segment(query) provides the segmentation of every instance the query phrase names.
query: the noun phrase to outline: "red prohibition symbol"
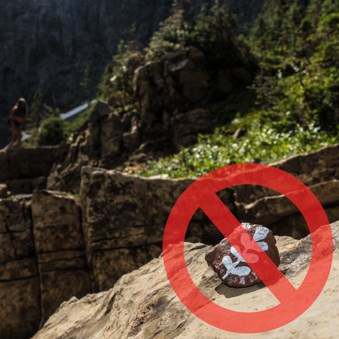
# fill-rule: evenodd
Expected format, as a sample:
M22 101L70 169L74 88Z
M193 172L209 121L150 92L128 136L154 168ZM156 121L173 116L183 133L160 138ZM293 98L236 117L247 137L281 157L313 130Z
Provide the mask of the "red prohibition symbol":
M222 167L207 174L197 180L186 189L176 202L167 220L163 240L163 256L166 273L173 289L183 304L194 314L202 320L215 327L228 331L240 333L256 333L265 332L283 326L297 318L309 308L320 294L328 278L332 264L333 248L332 233L327 216L320 203L312 192L301 182L290 174L282 170L269 166L257 164L241 164ZM259 258L257 263L249 264L280 304L268 309L255 312L240 312L224 308L216 304L208 298L197 288L189 274L184 256L184 241L186 232L191 219L197 210L201 209L226 238L241 224L237 219L218 197L216 193L229 187L246 184L257 185L270 188L284 195L299 209L307 224L310 232L312 243L312 256L306 277L299 287L295 288L292 284L255 242L251 243ZM247 251L242 250L240 254L246 260ZM239 243L233 236L231 241L233 246ZM274 282L270 281L268 277L272 277L274 272ZM242 232L247 232L244 228L239 234L239 240Z

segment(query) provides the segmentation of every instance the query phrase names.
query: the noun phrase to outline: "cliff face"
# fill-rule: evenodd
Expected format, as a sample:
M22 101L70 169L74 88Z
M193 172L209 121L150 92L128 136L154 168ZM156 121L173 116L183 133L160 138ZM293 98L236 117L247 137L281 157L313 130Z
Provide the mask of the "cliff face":
M42 88L46 92L48 101L57 105L62 106L75 100L80 96L79 89L79 81L83 77L84 66L90 65L95 62L94 73L102 69L111 57L118 42L122 39L130 37L130 27L136 22L136 38L144 42L158 24L168 13L169 0L162 0L157 2L132 0L113 1L105 0L92 1L86 0L59 0L9 1L0 0L2 10L0 27L2 51L0 56L2 72L1 87L1 102L12 102L19 95L30 95L30 86Z
M110 61L116 47L120 40L131 38L131 26L135 24L135 38L141 41L145 41L155 29L160 21L165 18L169 11L171 0L150 1L132 0L99 0L95 1L85 0L41 0L25 1L19 0L11 1L1 0L0 39L1 48L0 57L0 105L3 110L1 114L6 117L10 108L20 95L31 99L35 90L39 87L45 95L45 100L54 107L67 107L79 102L84 95L79 84L84 76L84 71L88 66L93 74L93 84L98 82L106 64ZM2 126L5 121L3 116Z
M85 95L80 85L86 68L92 72L92 88L98 82L106 65L111 59L117 45L121 40L132 38L145 42L156 29L159 23L166 18L170 11L172 0L160 0L156 1L144 0L34 0L30 1L18 0L10 1L0 0L1 11L0 16L0 108L0 145L4 144L7 140L5 124L9 109L20 96L28 97L30 103L35 91L39 88L44 92L44 99L48 104L56 107L67 108L78 103ZM261 7L262 0L247 0L235 1L227 0L233 12L238 13L242 22L247 22L253 19ZM193 12L197 10L203 0L193 1Z
M7 183L11 189L19 187L17 181L28 179L27 170L30 164L31 180L46 175L50 166L50 158L41 150L32 150L27 153L32 160L40 156L40 162L28 163L20 152L0 157L0 169L0 193L5 195L0 201L0 300L4 301L0 313L0 338L29 337L44 323L60 304L74 296L80 298L89 293L107 290L123 275L137 269L161 254L164 226L175 201L194 180L190 179L174 180L123 175L115 171L91 167L82 167L80 194L75 197L63 192L42 190L39 186L32 195L16 195L6 198L6 188L1 183ZM276 234L300 238L308 235L308 229L303 218L292 203L276 192L262 187L244 185L234 187L232 192L225 190L220 193L220 197L238 220L265 224ZM309 155L296 157L274 164L278 168L289 172L307 184L322 204L331 222L339 219L339 163L337 145ZM190 222L186 235L186 241L214 244L221 240L220 233L201 211L197 211ZM130 291L137 286L142 286L138 293L141 298L145 297L144 283L130 281L131 285L126 290ZM55 338L49 333L43 333L46 338ZM22 159L22 166L18 167L18 159ZM122 337L110 333L110 337ZM305 261L301 255L298 260Z

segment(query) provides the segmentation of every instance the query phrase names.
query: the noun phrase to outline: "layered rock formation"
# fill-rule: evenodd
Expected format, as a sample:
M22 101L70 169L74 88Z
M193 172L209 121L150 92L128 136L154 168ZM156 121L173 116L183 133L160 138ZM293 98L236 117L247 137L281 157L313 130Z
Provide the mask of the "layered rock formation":
M161 253L162 240L164 227L169 214L176 200L193 181L188 179L179 180L157 179L149 179L122 175L113 171L91 168L84 168L81 185L81 199L83 210L83 227L88 259L94 279L95 289L100 290L106 289L123 274L129 272L147 262ZM207 243L216 243L220 238L220 234L201 213L196 213L191 222L189 230L186 236L189 241L203 241ZM227 192L222 198L232 211L233 205Z
M47 191L35 191L33 195L19 196L0 200L0 293L5 305L0 311L0 338L18 337L25 338L33 334L38 328L55 310L64 301L74 296L81 297L91 292L108 289L124 274L145 264L161 253L162 232L170 209L183 190L190 184L192 180L155 180L124 176L118 173L97 169L85 168L83 175L80 206L75 198L66 193ZM192 229L188 236L191 241L197 240L209 242L220 235L204 221L203 216L198 216L192 222Z
M161 252L163 232L168 216L176 200L194 180L190 179L175 180L160 178L146 178L124 175L116 171L99 168L79 166L79 176L81 183L80 195L75 197L69 194L55 191L37 190L31 195L7 196L7 185L1 184L1 191L4 198L0 200L0 293L5 303L0 312L2 322L0 326L0 337L29 336L49 317L62 302L74 296L81 297L89 293L107 290L123 275L136 269L158 256ZM293 205L284 197L271 190L260 187L243 185L219 192L219 197L239 220L262 224L272 229L275 234L287 235L300 238L308 234L306 223ZM307 184L325 208L330 221L339 220L338 157L339 146L333 146L306 156L300 156L285 160L273 165L294 175ZM29 161L24 156L24 150L17 150L18 154L22 154L22 166L14 161L16 152L4 156L0 170L3 182L7 174L12 180L45 175L51 165L52 152L44 159L42 150L40 156L41 162L30 162L30 167L21 167ZM186 235L187 241L217 244L223 237L202 211L198 210L190 222ZM27 150L31 160L39 156L39 151ZM88 143L92 146L87 149L88 154L102 150ZM90 140L100 140L100 132L96 138Z
M288 234L296 238L305 237L308 233L308 229L304 219L293 204L285 197L272 190L262 187L256 186L245 185L237 187L234 191L238 214L240 219L245 221L267 225L273 230L275 234L286 235L286 229L291 230ZM339 203L338 189L339 167L339 146L329 147L314 153L307 155L293 157L289 159L278 162L272 165L293 175L308 186L322 204L325 209L329 219L332 221L339 219L339 211L338 207Z
M2 324L0 330L0 337L4 338L17 337L26 337L34 334L39 324L41 316L39 276L36 261L34 246L30 205L30 199L22 197L9 200L0 200L0 297L2 301L2 306L0 309L0 318Z
M240 338L241 334L222 331L205 323L188 311L174 293L166 276L162 257L152 261L138 270L125 275L107 292L89 295L80 300L73 298L63 304L34 337L36 339L60 337L67 338L189 338L195 337L212 338ZM209 247L201 244L195 244L185 243L185 256L189 272L196 286L211 300L222 307L242 312L254 312L267 309L277 305L277 301L265 286L255 286L241 290L233 289L221 284L213 271L209 269L204 259L205 254ZM263 334L250 334L254 338L261 338L268 335L275 338L299 337L304 338L314 337L332 339L337 338L338 316L338 308L337 303L339 287L339 274L336 268L339 262L339 254L336 248L331 273L324 290L318 299L308 311L289 324L285 326ZM294 286L298 287L305 277L312 250L312 243L308 237L299 241L286 237L278 237L277 245L282 255L281 269ZM333 240L336 247L339 243L339 221L332 225ZM203 314L204 304L199 309ZM179 266L177 276L181 272ZM189 289L186 295L190 295Z
M91 284L89 270L87 263L81 224L81 210L79 204L71 197L64 193L56 192L40 191L42 192L35 192L32 198L32 225L35 248L35 253L39 275L40 287L41 319L43 323L54 311L62 301L74 295L84 296L91 291Z
M1 245L0 258L0 292L4 307L1 307L0 314L1 321L0 338L25 338L33 335L39 326L52 314L62 301L66 300L75 295L82 297L91 291L89 272L87 265L81 228L80 209L73 199L62 193L39 192L34 194L33 200L30 195L0 200L0 241Z

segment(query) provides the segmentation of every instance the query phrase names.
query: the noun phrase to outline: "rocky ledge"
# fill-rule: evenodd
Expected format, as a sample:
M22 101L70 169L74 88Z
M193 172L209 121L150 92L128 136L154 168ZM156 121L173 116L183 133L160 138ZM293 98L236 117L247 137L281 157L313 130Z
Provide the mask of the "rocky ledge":
M24 194L28 194L37 189L42 189L46 187L47 178L54 163L59 162L60 150L56 145L51 147L25 148L15 148L9 152L0 151L0 198L5 198L9 195Z
M0 227L0 298L5 306L0 309L0 338L29 337L52 315L60 304L74 296L81 298L89 293L98 292L110 289L120 277L142 266L160 255L164 227L169 214L175 202L181 194L194 180L190 179L178 180L130 176L102 168L84 167L82 171L80 194L76 196L62 192L38 190L32 195L7 196L7 185L0 185ZM263 225L270 228L275 235L288 236L300 239L308 234L306 222L292 203L276 192L257 186L236 186L232 191L225 190L217 194L239 220ZM300 156L285 160L273 165L294 175L308 185L324 207L330 222L339 221L338 145L306 156ZM221 240L221 234L201 210L194 214L188 229L185 241L196 243L215 244ZM1 167L0 174L6 172L7 165ZM14 161L0 163L14 165ZM45 174L36 172L35 176Z
M162 256L140 268L122 277L110 291L89 295L79 300L74 298L62 304L41 330L34 336L35 339L50 338L191 338L197 334L204 338L238 338L243 336L236 333L224 332L203 322L189 312L174 293L170 285L164 269ZM240 311L253 312L273 307L277 302L267 288L263 285L258 285L243 289L234 289L221 284L219 279L207 265L204 258L210 247L199 243L195 244L185 243L185 256L189 272L197 287L216 304L229 309ZM284 327L265 333L275 338L289 338L293 337L308 338L336 338L336 330L339 325L337 302L339 295L339 273L338 269L339 253L337 248L334 253L334 259L330 276L323 291L317 300L307 311L294 321ZM277 237L277 245L281 254L280 270L287 276L294 286L298 287L305 277L312 249L310 236L298 241L288 237ZM339 222L331 224L334 245L338 247L339 239ZM252 335L254 339L264 335Z

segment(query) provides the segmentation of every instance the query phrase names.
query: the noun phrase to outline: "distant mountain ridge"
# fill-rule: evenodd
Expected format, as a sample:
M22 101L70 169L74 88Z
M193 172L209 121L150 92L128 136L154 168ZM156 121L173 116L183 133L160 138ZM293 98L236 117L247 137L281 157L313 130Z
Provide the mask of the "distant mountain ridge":
M145 42L157 28L159 23L168 16L173 0L98 0L94 1L86 0L34 0L30 1L18 0L9 1L5 0L0 0L1 11L0 18L0 43L2 47L0 53L0 145L4 144L7 139L5 122L10 108L19 96L25 96L31 102L34 93L39 87L44 94L44 98L50 106L65 108L78 104L85 95L79 84L84 79L85 68L90 68L93 74L92 79L93 84L97 83L101 76L106 64L110 61L119 41L132 38ZM239 15L240 22L247 22L253 20L261 7L263 0L226 0L230 7L231 11ZM203 0L192 1L193 10L198 9Z

